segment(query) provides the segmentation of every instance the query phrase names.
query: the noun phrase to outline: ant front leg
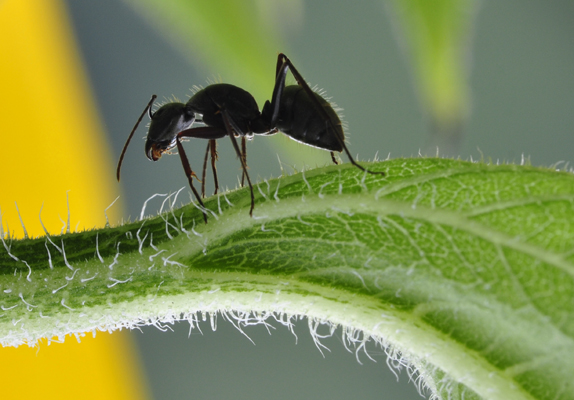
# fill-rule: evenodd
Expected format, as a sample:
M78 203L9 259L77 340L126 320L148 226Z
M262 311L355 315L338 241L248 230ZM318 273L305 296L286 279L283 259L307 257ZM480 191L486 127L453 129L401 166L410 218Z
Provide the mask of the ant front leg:
M193 177L197 177L192 170L185 152L180 140L179 135L176 139L177 146L179 155L187 178L190 186L198 202L203 210L204 220L207 225L207 214L205 210L205 207L203 203L199 194L195 188L193 184Z
M281 93L284 88L287 71L290 70L300 87L301 86L324 120L326 125L328 125L347 155L351 163L358 168L368 173L373 174L385 175L384 171L371 171L365 168L356 162L347 147L342 136L338 132L334 123L323 106L318 101L315 94L287 56L280 52L278 57L276 71L276 84L274 89L272 102L274 110L273 118L276 118L276 113L279 108L279 104ZM331 153L333 161L337 164L333 153Z
M212 146L215 140L226 136L227 132L219 128L211 127L198 127L188 129L181 132L176 136L176 142L179 154L182 164L184 170L190 186L201 207L205 210L205 207L198 192L193 185L193 177L198 179L196 175L192 170L187 156L181 142L181 137L209 139L208 149L211 149L212 161L212 165L215 173L215 165L216 155L215 144ZM205 223L207 223L207 212L203 210ZM216 181L216 189L218 186L217 179ZM202 191L204 191L203 186L202 182Z

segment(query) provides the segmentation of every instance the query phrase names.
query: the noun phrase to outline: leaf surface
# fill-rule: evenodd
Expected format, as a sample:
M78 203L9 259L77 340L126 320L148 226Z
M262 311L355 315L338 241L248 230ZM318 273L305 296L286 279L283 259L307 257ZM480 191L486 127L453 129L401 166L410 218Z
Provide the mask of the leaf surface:
M185 319L192 323L204 313L222 313L239 324L263 320L273 312L281 322L296 314L342 326L348 340L358 346L370 336L415 365L434 394L449 398L520 399L573 399L574 353L574 176L568 173L515 165L494 166L448 159L396 159L368 165L373 170L386 170L387 177L366 174L350 165L327 167L259 183L255 189L256 203L253 219L248 216L249 196L246 188L208 199L205 204L211 211L208 225L202 223L201 213L193 204L155 217L113 228L56 237L17 241L4 238L5 250L0 256L1 329L2 345L14 345L71 333Z

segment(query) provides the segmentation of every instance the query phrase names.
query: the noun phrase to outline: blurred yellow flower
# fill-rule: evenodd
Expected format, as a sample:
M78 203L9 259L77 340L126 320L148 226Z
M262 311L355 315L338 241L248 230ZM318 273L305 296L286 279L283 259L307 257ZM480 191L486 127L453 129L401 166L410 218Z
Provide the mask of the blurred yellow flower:
M80 63L64 6L59 0L4 0L0 5L0 75L2 80L0 98L0 135L2 146L0 181L0 205L3 229L18 237L24 236L15 201L29 236L43 235L39 213L46 228L52 233L59 233L67 220L68 210L66 199L68 194L72 231L102 226L105 222L104 210L117 196L111 159ZM39 348L0 348L1 399L59 398L106 399L139 399L146 398L131 342L126 334L99 333L94 340L90 334L78 342L73 338L67 338L65 344L53 343L49 346L42 342ZM108 213L111 222L118 221L120 208L116 204Z

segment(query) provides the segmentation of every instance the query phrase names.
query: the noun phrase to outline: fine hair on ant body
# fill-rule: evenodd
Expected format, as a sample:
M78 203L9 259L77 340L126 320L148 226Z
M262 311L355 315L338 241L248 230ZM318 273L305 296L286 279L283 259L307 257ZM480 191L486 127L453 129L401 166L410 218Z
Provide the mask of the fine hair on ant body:
M286 55L280 53L277 60L274 88L271 101L266 101L261 113L253 96L248 92L234 85L221 83L209 85L195 93L186 103L174 102L163 105L155 113L150 109L157 96L153 95L136 123L125 144L119 159L117 169L117 179L120 180L120 169L127 148L139 124L147 111L151 120L145 145L145 152L148 159L156 161L165 153L176 147L185 173L192 191L203 210L204 220L207 224L207 214L201 197L193 184L193 178L199 179L192 169L182 144L182 138L199 138L208 140L203 166L202 187L202 195L205 195L205 176L208 155L210 156L215 185L215 194L218 190L218 182L215 164L217 159L216 140L228 136L241 163L242 171L242 186L246 178L250 190L251 200L250 217L254 208L254 197L253 188L247 169L245 139L258 135L272 135L279 131L299 142L321 149L330 151L333 162L338 165L334 152L345 152L353 165L367 173L385 175L383 171L370 171L356 162L344 142L344 133L340 119L330 103L311 89ZM286 76L289 69L298 84L285 86ZM197 114L201 115L204 126L193 127ZM241 138L241 150L237 141L237 137Z

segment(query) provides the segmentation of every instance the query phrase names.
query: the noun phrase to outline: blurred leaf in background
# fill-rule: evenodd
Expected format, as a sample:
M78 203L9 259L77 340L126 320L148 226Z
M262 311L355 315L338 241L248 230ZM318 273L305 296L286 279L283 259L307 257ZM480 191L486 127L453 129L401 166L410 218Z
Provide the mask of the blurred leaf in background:
M275 64L278 53L284 51L281 38L281 26L296 23L301 17L301 0L285 0L274 2L259 0L222 0L215 2L191 0L130 0L130 4L165 36L172 41L189 60L194 65L223 75L227 81L244 88L249 91L257 98L270 98L274 83ZM282 24L274 23L282 20Z
M465 120L469 111L469 92L467 78L468 72L469 42L472 31L475 6L475 0L437 0L433 1L421 0L383 0L394 8L391 14L397 15L399 40L405 39L404 48L410 55L412 68L422 105L429 117L431 136L427 151L434 154L438 145L441 153L453 156L459 155Z
M44 235L39 216L40 210L43 224L50 233L58 233L63 229L88 229L106 224L104 209L116 198L110 156L75 48L64 8L60 1L6 0L0 5L0 72L2 79L2 93L0 100L1 135L3 146L0 203L4 233L9 232L11 237L24 237L15 201L29 236ZM5 399L68 398L97 399L146 399L130 338L124 333L115 334L99 333L97 338L83 337L80 344L73 338L66 338L64 344L40 344L40 348L0 348L2 385L0 397ZM107 211L111 221L118 221L121 209L118 205ZM71 220L68 226L67 193ZM59 256L54 248L52 257Z
M304 16L304 6L302 1L228 0L213 2L182 0L130 0L131 4L178 47L195 65L223 74L225 81L242 87L253 93L261 108L263 100L269 98L273 85L274 63L278 52L292 53L283 43L289 42L283 36L289 33L287 27L295 27L302 23ZM469 111L469 98L467 81L469 45L475 6L475 0L384 0L385 5L392 7L391 18L397 24L398 40L405 44L404 48L410 59L422 106L428 116L430 136L426 150L434 154L438 145L442 154L459 155L465 121ZM299 164L314 158L318 164L328 163L328 155L318 151L309 156L301 146L276 140L269 142L289 153L291 162ZM310 77L312 83L320 81L320 77Z
M216 74L210 78L239 86L253 94L261 109L265 100L270 99L275 81L275 70L278 53L291 54L283 37L300 25L303 18L303 0L282 0L278 1L256 0L222 0L215 2L196 0L131 0L128 2L167 38L196 66ZM290 156L288 163L303 165L311 159L319 165L328 164L330 160L329 153L316 151L289 140L270 138L266 141Z

